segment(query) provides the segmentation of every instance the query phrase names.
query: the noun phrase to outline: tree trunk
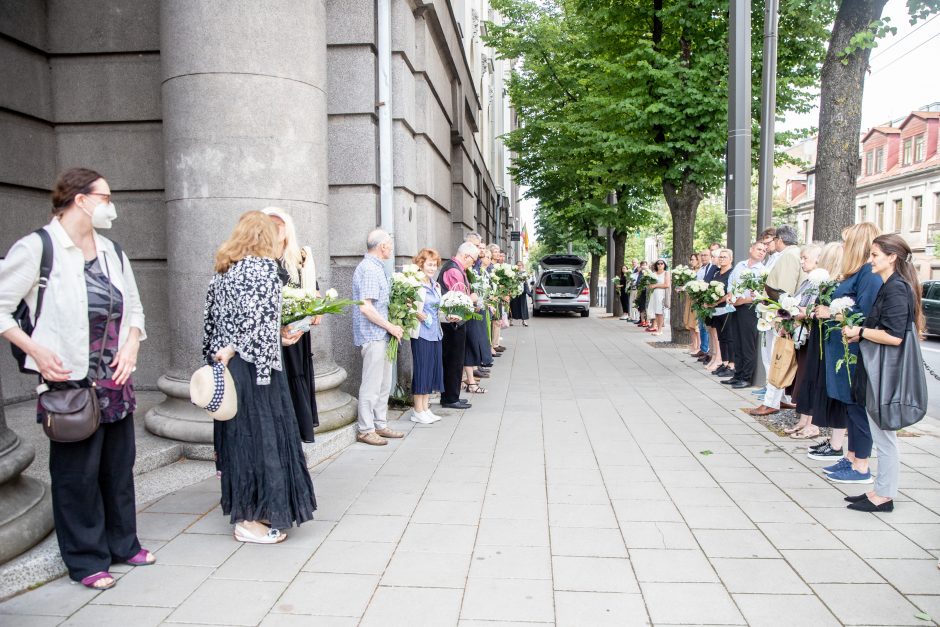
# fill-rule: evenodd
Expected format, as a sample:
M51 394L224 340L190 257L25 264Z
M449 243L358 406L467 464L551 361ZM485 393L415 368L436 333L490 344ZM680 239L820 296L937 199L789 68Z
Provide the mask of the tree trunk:
M698 206L704 197L701 189L686 176L678 189L674 184L667 182L663 183L664 196L671 213L673 226L673 243L672 258L673 264L684 263L688 260L693 251L695 218ZM683 312L678 296L673 287L672 300L673 305L670 310L672 341L676 343L688 343L690 339L689 333L685 328Z
M625 241L628 234L616 230L613 237L614 241L614 266L615 276L620 276L621 269L624 264ZM613 313L614 317L619 318L624 313L619 295L615 293L613 301ZM621 285L621 290L627 286Z
M601 253L591 252L591 265L589 285L590 293L590 303L591 307L595 307L599 306L598 282L599 278L600 270Z
M872 48L861 48L842 58L838 54L845 49L854 35L868 29L871 22L880 18L887 0L842 0L834 24L826 57L821 71L821 99L816 169L815 175L816 181L813 239L823 241L840 241L842 229L855 222L856 183L858 171L858 150L864 82Z

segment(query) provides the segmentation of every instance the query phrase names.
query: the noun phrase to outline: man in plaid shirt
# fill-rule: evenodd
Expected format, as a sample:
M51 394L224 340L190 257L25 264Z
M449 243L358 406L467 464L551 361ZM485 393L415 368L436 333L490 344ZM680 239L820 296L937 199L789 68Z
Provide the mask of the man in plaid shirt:
M358 404L358 441L377 446L387 445L387 438L401 438L404 434L387 428L388 399L392 382L392 364L386 357L386 347L390 336L400 340L403 334L402 328L387 321L390 295L390 282L383 262L392 258L393 245L391 236L380 228L369 233L367 240L367 252L355 270L352 283L353 299L362 301L362 305L353 309L353 343L360 348L363 362Z

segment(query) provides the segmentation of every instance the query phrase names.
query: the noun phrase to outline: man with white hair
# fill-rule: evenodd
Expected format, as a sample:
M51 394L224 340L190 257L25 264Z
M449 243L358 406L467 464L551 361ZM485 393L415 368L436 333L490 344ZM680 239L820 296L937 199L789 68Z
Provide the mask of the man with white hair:
M471 243L477 246L482 245L482 238L480 234L474 231L470 231L472 232L467 233L465 237L465 242Z
M442 353L444 389L441 395L441 406L445 408L460 409L467 409L471 407L470 403L460 397L462 373L464 366L467 330L464 322L454 323L442 322L443 338ZM473 265L480 253L476 244L468 241L461 244L453 258L442 264L438 279L443 294L452 291L458 291L469 295L475 303L477 299L476 294L471 294L466 282L466 270Z
M390 296L390 283L383 262L392 258L393 243L390 234L380 229L376 229L367 234L367 252L355 270L352 282L353 300L363 301L361 305L353 310L353 332L354 344L360 349L363 362L358 404L358 441L375 446L387 445L387 438L401 438L405 434L387 428L388 398L391 390L392 378L392 364L386 357L386 349L390 336L400 340L403 335L403 328L388 321L388 311Z

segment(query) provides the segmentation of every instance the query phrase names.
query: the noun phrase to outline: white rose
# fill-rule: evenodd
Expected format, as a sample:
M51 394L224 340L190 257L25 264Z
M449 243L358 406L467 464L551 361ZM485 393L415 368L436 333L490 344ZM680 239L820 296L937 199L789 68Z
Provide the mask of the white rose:
M326 297L331 300L337 299L338 297L338 293L336 289L331 288L326 291Z

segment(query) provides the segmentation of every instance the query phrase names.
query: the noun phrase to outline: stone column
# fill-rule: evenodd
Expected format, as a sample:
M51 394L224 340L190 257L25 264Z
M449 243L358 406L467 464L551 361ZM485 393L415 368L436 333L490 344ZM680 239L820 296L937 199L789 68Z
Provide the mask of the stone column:
M14 432L7 427L3 406L0 402L0 564L3 564L34 546L53 529L51 492L44 483L21 474L33 461L35 452L31 445L22 442ZM0 399L2 399L2 388L0 388Z
M295 215L300 241L313 247L320 277L329 272L328 223L325 7L322 0L270 0L262 6L250 0L164 0L161 4L161 46L163 119L167 220L170 369L157 383L168 399L146 415L146 428L157 435L200 445L188 447L187 455L204 459L211 455L212 421L189 403L188 379L201 362L204 298L213 270L214 251L229 234L241 213L273 205L281 207ZM318 331L318 370L325 389L336 379L340 383L346 374L331 366L323 331ZM344 399L325 396L324 411L342 409Z

